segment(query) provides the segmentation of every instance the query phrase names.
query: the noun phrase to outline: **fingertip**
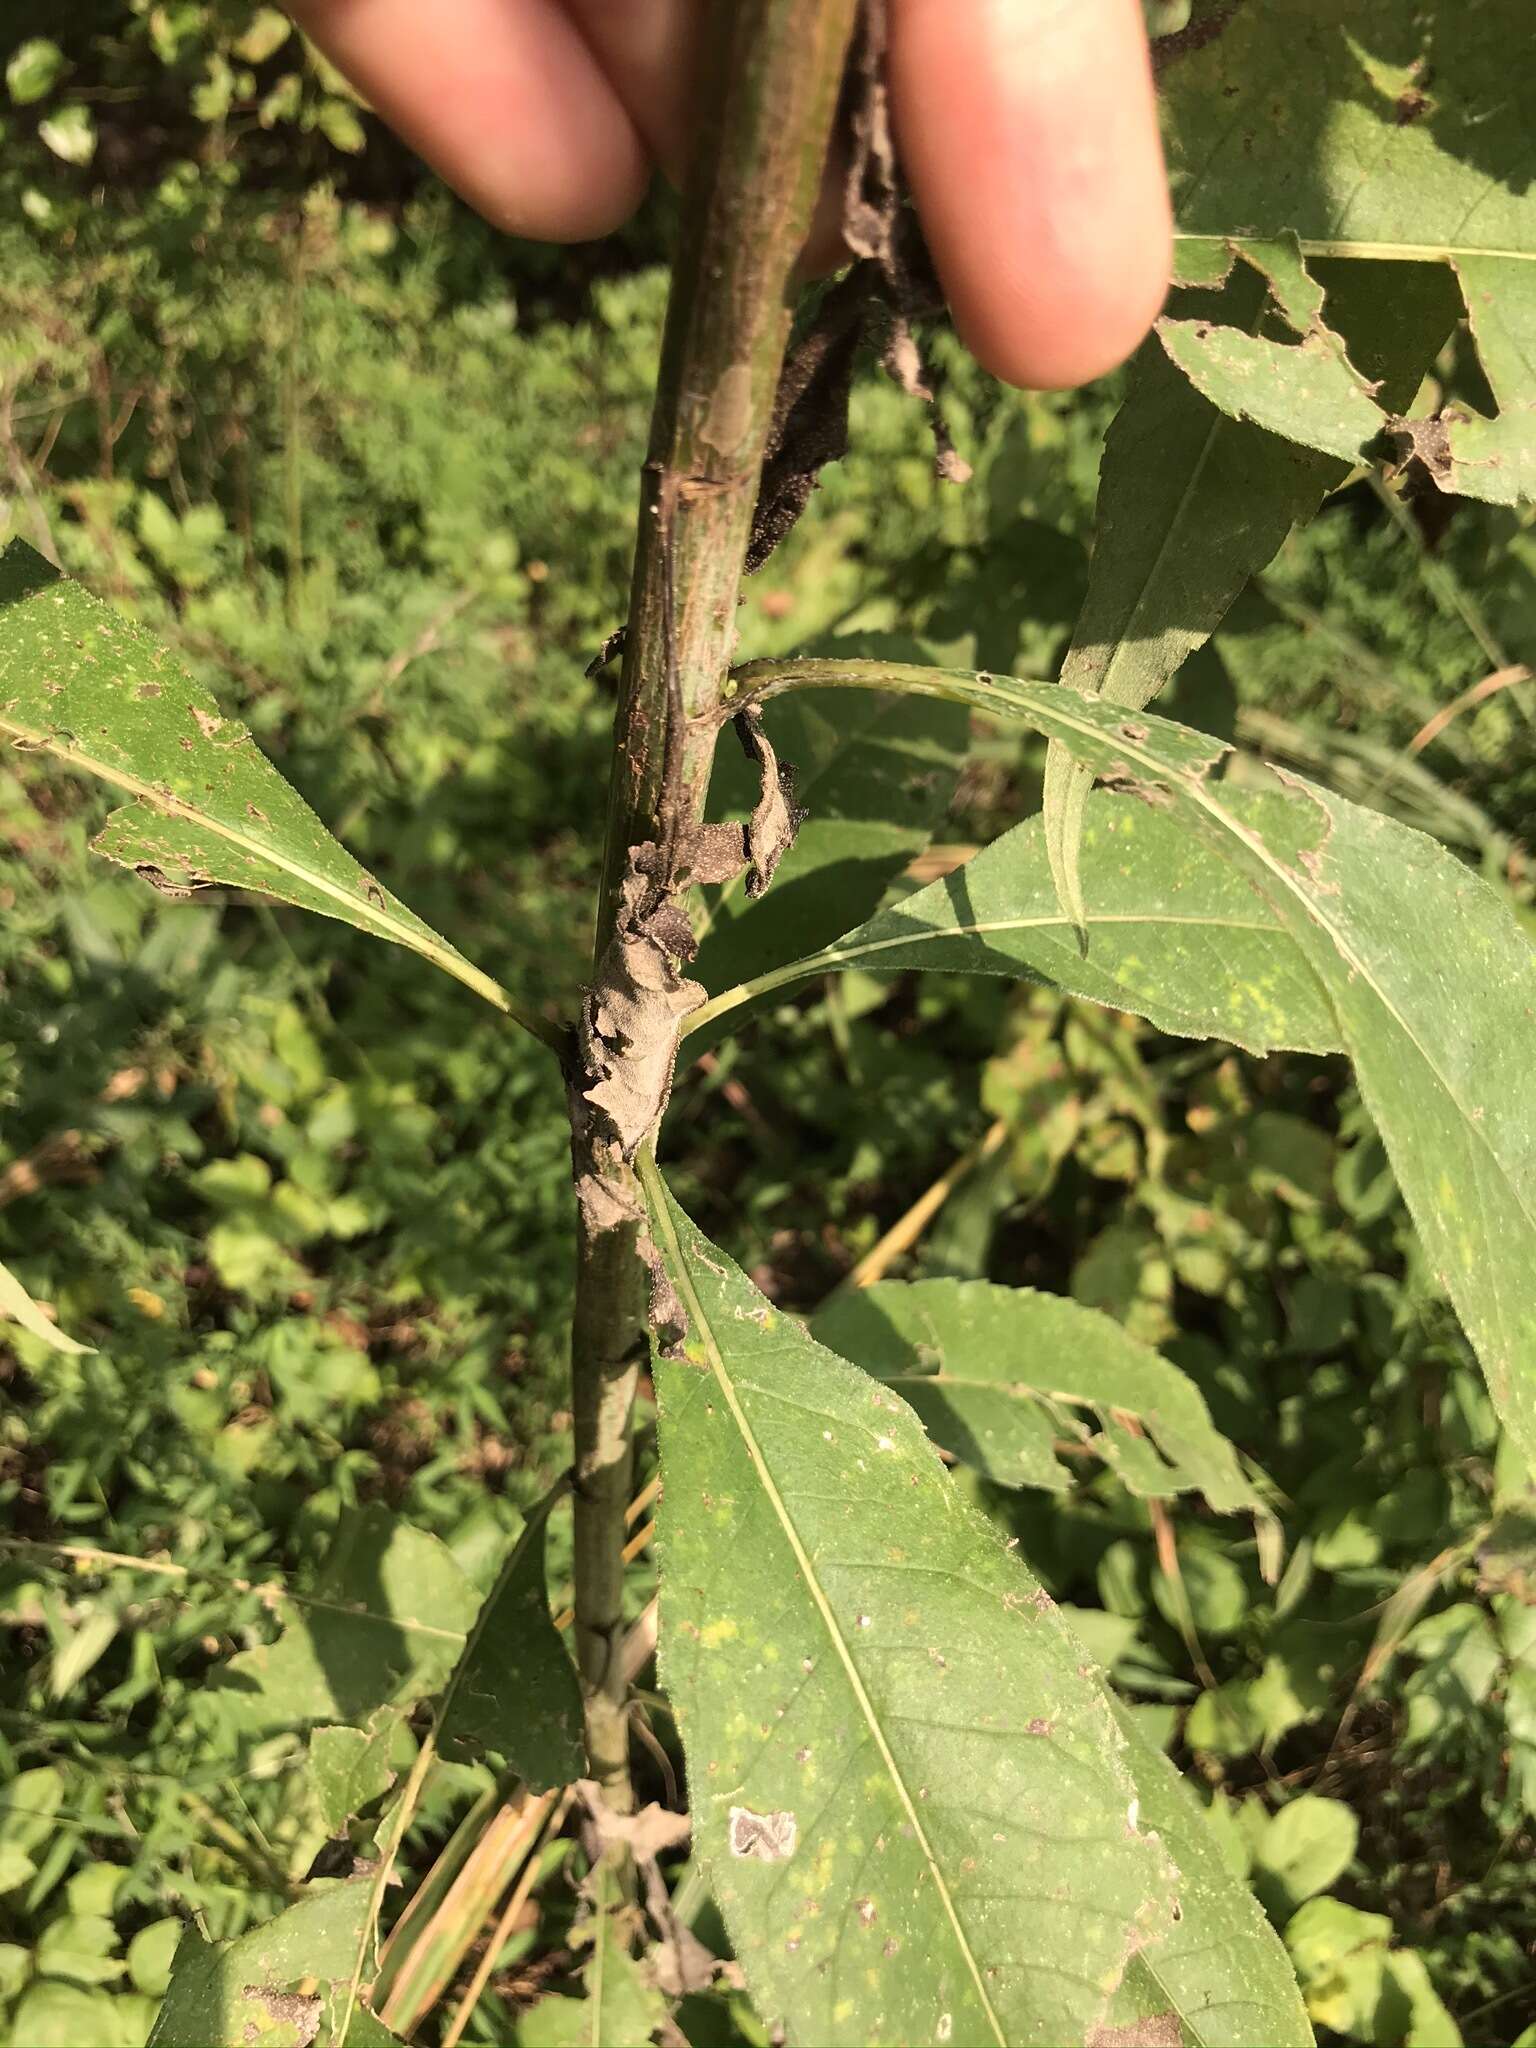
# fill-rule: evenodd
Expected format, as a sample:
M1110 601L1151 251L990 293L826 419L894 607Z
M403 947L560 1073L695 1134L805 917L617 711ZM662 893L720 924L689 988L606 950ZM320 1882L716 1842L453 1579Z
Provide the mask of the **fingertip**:
M1023 266L1000 264L983 280L959 279L951 295L956 325L967 346L994 376L1017 387L1046 390L1071 389L1108 374L1125 363L1145 338L1167 298L1172 268L1172 222L1165 204L1160 218L1137 220L1134 235L1104 236L1085 263L1060 250L1028 274Z
M934 257L962 335L986 367L1011 384L1060 389L1100 376L1125 359L1144 337L1166 293L1171 265L1171 219L1146 42L1137 0L899 0L892 19L891 77L901 150Z
M553 0L437 0L427 8L415 0L290 0L306 30L379 112L469 204L506 233L540 240L581 241L608 234L631 215L643 197L651 173L647 153L635 126L566 14Z

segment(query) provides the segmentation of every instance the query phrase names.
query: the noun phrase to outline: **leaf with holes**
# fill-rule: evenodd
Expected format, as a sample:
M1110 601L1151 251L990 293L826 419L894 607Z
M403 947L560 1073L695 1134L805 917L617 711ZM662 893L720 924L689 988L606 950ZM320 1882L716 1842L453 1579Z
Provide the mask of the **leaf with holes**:
M914 1415L890 1390L820 1347L700 1236L647 1167L654 1231L690 1324L681 1357L656 1359L662 1454L663 1674L681 1719L698 1847L760 2010L806 2042L1047 2043L1086 2039L1105 2017L1133 1959L1174 1930L1182 1886L1159 1841L1141 1826L1130 1756L1107 1695L1054 1607L997 1531L950 1482Z
M1272 559L1295 522L1310 515L1347 472L1348 460L1302 448L1244 419L1231 419L1193 386L1154 336L1135 358L1128 393L1105 441L1087 596L1062 667L1061 680L1076 690L1136 710L1148 704L1219 623L1249 578ZM1383 294L1375 266L1358 263L1326 266L1328 327L1385 408L1406 407L1456 316L1454 284L1434 265L1401 266L1390 294ZM1303 289L1269 247L1219 289L1178 295L1177 309L1201 326L1255 334L1277 289L1298 317ZM1077 869L1082 815L1092 778L1059 747L1048 758L1044 806L1048 852L1063 904L1081 926L1083 904Z
M234 1940L209 1942L190 1924L176 1949L169 1986L149 2038L148 2048L239 2048L258 2041L270 2048L305 2048L312 2042L327 2048L380 2048L396 2039L356 1998L352 1980L360 1953L370 1948L373 1879L365 1876L339 1882L314 1884L285 1912Z
M1186 237L1297 235L1308 253L1362 257L1379 265L1490 249L1536 253L1536 221L1530 201L1530 103L1536 84L1527 0L1479 0L1468 6L1404 5L1402 0L1266 0L1259 6L1221 7L1209 33L1168 63L1160 82L1178 232ZM1386 298L1395 290L1390 268L1379 272L1377 290Z
M1070 1299L976 1280L887 1281L833 1298L809 1326L816 1340L862 1367L897 1392L915 1409L937 1444L999 1484L1063 1490L1071 1483L1052 1446L1062 1437L1075 1437L1116 1467L1130 1491L1157 1498L1198 1490L1215 1510L1230 1512L1260 1506L1230 1446L1213 1426L1203 1397L1188 1376L1105 1315ZM1098 1432L1082 1416L1083 1409L1100 1419Z

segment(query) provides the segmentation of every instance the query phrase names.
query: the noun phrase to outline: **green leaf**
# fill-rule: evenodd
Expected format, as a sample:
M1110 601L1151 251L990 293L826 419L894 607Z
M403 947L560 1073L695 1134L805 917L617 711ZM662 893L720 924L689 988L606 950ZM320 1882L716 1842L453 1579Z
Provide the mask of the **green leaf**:
M1458 399L1427 419L1394 417L1375 400L1373 386L1352 368L1341 341L1315 313L1307 326L1303 311L1286 311L1302 339L1291 345L1205 321L1162 319L1156 332L1169 356L1202 395L1229 417L1254 423L1301 445L1353 462L1370 453L1371 444L1389 430L1443 491L1511 505L1536 499L1536 263L1493 255L1460 257L1455 264L1486 375L1498 408L1496 418L1483 417ZM1241 254L1252 258L1250 246L1238 244Z
M1536 1460L1536 1120L1530 1113L1529 1074L1536 1069L1536 953L1497 892L1429 838L1298 778L1289 778L1289 821L1255 821L1227 784L1208 780L1221 749L1199 735L1146 714L1129 720L1109 705L1077 699L1049 684L912 669L905 686L1005 708L1068 749L1090 773L1138 788L1155 807L1168 809L1247 882L1289 932L1326 995L1434 1273L1454 1303L1480 1360L1499 1416L1528 1459ZM780 687L792 676L828 684L830 664L775 665ZM880 687L901 686L894 671L882 670ZM764 683L763 668L738 673Z
M117 1637L120 1623L118 1615L105 1607L94 1607L82 1615L70 1634L55 1650L50 1666L48 1682L50 1696L57 1701L67 1697L101 1658Z
M493 1752L506 1759L532 1791L539 1792L573 1782L583 1773L582 1705L574 1666L550 1614L546 1583L545 1542L549 1512L565 1491L561 1486L551 1491L530 1515L476 1621L463 1654L447 1685L438 1724L439 1743L445 1754Z
M878 974L918 969L1033 979L1113 1008L1130 1010L1178 1036L1220 1037L1258 1053L1282 1047L1323 1053L1340 1049L1339 1026L1313 972L1273 907L1215 851L1191 836L1173 816L1132 797L1099 793L1087 807L1081 860L1092 947L1081 957L1052 881L1039 817L1006 833L961 868L886 909L824 951L726 991L697 1013L690 1026L699 1029L760 995L839 968ZM1282 796L1233 791L1234 815L1278 840L1295 825L1295 808Z
M90 1348L69 1337L38 1306L7 1267L0 1263L0 1316L13 1321L53 1350L69 1355L89 1354Z
M1312 331L1292 345L1207 321L1164 318L1157 323L1156 333L1170 359L1204 397L1229 417L1253 423L1287 439L1353 463L1385 429L1388 419L1334 337L1325 329Z
M32 103L46 96L62 76L67 66L63 52L57 43L48 38L36 37L25 40L15 48L6 64L6 82L11 100L19 105Z
M1135 358L1128 395L1109 431L1101 467L1096 534L1087 596L1063 665L1060 680L1077 690L1135 710L1147 706L1190 654L1209 637L1249 578L1273 557L1296 521L1309 516L1348 465L1226 416L1193 388L1154 336ZM1404 266L1385 295L1369 265L1334 265L1327 271L1330 323L1363 376L1380 384L1382 399L1393 409L1407 405L1455 316L1451 280L1433 266ZM1048 757L1044 806L1048 850L1061 901L1081 929L1083 902L1077 871L1082 815L1091 778L1057 747ZM1267 248L1264 263L1243 266L1221 293L1191 293L1185 307L1202 323L1247 331L1259 323L1276 276L1293 311L1301 312L1300 288Z
M56 1766L48 1765L24 1770L10 1777L0 1793L0 1847L12 1846L25 1852L41 1848L55 1831L54 1819L63 1801L65 1787L63 1775Z
M1311 2017L1316 2023L1370 2040L1377 2038L1374 2023L1386 1982L1391 1923L1387 1916L1365 1912L1330 1897L1317 1897L1303 1904L1287 1924L1284 1934Z
M906 1404L784 1319L693 1227L646 1166L656 1239L689 1321L682 1357L655 1362L661 1422L663 1673L681 1721L698 1849L759 2008L806 2042L1052 2043L1092 2037L1135 1955L1164 1952L1187 1889L1141 1821L1131 1755L1108 1698L1051 1603L993 1526L954 1488Z
M246 64L258 65L267 61L288 40L293 28L291 20L276 8L261 6L256 9L249 22L232 46L233 54Z
M382 1708L374 1712L363 1727L329 1726L316 1728L310 1738L308 1761L310 1779L322 1823L333 1837L341 1835L354 1816L389 1790L397 1775L390 1756L402 1722L398 1709Z
M1518 261L1502 254L1458 257L1455 267L1462 283L1472 332L1499 413L1490 420L1459 402L1444 407L1429 421L1393 420L1393 429L1421 461L1441 490L1505 505L1536 502L1536 261Z
M360 1723L383 1705L410 1703L440 1690L461 1653L479 1603L474 1587L439 1540L397 1520L380 1506L371 1506L345 1515L311 1593L287 1601L285 1624L275 1642L234 1655L199 1694L199 1706L249 1731L261 1733L317 1721Z
M29 1986L10 2019L9 2040L19 2048L81 2048L86 2042L97 2048L111 2048L123 2038L117 2025L116 2001L103 1992L52 1979L40 1978Z
M1147 1472L1121 1471L1130 1490L1162 1497L1199 1490L1219 1512L1259 1506L1230 1446L1213 1427L1203 1396L1186 1375L1104 1315L1066 1298L979 1281L933 1280L886 1282L835 1297L809 1326L814 1339L881 1379L914 1408L936 1443L998 1483L1064 1489L1070 1481L1051 1451L1053 1439L1074 1435L1112 1463L1119 1460L1113 1424L1134 1417L1155 1449ZM1104 1434L1093 1431L1076 1411L1097 1413Z
M1128 1760L1135 1777L1142 1824L1155 1831L1181 1872L1180 1917L1161 1944L1134 1957L1111 2010L1110 2025L1128 2028L1176 2013L1183 2021L1183 2040L1203 2048L1310 2048L1312 2035L1290 1960L1251 1893L1233 1875L1199 1802L1165 1755L1139 1733L1133 1709L1116 1702L1116 1715L1128 1743ZM1137 2034L1128 2032L1117 2038L1133 2044ZM1102 2039L1108 2048L1117 2037L1108 2032Z
M349 2008L351 1974L367 1934L372 1908L373 1878L364 1876L339 1882L312 1884L297 1904L235 1941L208 1942L189 1924L174 1956L169 1985L147 2048L244 2048L253 2041L269 2048L343 2048L337 2033ZM360 2005L345 2033L351 2047L394 2038Z
M162 1997L169 1984L171 1969L182 1932L182 1923L174 1917L166 1917L141 1928L129 1942L127 1953L128 1970L135 1989L156 1999Z
M1180 235L1273 237L1294 231L1307 251L1399 259L1486 249L1536 253L1536 226L1530 203L1529 101L1521 65L1531 32L1527 0L1481 0L1477 6L1403 5L1401 0L1268 0L1223 12L1214 32L1167 67L1161 80L1170 174Z
M751 904L742 881L715 892L693 972L708 990L727 986L748 972L768 970L843 932L876 907L888 886L926 844L950 800L967 749L969 720L957 706L933 704L914 716L911 705L873 694L861 702L810 692L770 709L765 725L780 760L794 765L794 800L809 812L765 895ZM747 814L756 798L755 779L730 734L724 734L719 748L711 797L716 814ZM849 650L881 659L909 659L914 643L901 640L898 654L881 644L888 636L850 636Z
M39 1973L84 1985L114 1982L126 1973L126 1963L114 1953L118 1942L113 1921L101 1914L67 1914L51 1921L43 1930L38 1942L37 1957Z
M576 1946L591 1946L582 1975L585 1996L579 1999L560 1996L545 1997L519 2015L517 2037L520 2048L645 2048L668 2017L666 2003L632 1952L638 1914L626 1902L612 1858L603 1858L590 1880L594 1903L592 1915L575 1930L572 1939Z
M1351 1809L1340 1801L1305 1793L1291 1800L1270 1820L1256 1848L1253 1861L1253 1883L1258 1896L1277 1924L1287 1921L1304 1901L1330 1889L1350 1866L1358 1843L1359 1823Z
M58 573L24 542L15 539L0 556L0 728L18 747L41 749L134 795L138 800L110 817L95 849L176 895L211 883L257 890L415 950L547 1040L551 1027L517 1012L507 995L367 874L263 756L243 724L221 716L212 698L145 629Z
M71 101L60 107L56 113L38 123L38 137L54 155L70 165L83 168L91 162L97 146L97 132L92 112L84 103Z

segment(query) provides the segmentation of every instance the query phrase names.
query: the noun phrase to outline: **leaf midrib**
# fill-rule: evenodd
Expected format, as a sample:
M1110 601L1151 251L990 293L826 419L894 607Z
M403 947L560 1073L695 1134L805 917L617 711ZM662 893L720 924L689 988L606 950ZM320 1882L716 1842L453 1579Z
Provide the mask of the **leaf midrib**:
M743 1407L710 1322L697 1295L654 1160L641 1159L641 1175L649 1195L652 1218L666 1241L667 1258L692 1320L706 1346L714 1376L767 1498L822 1622L866 1726L900 1802L931 1875L982 2008L1000 2048L1006 2048L1008 2038L993 2004L957 1911L943 1869L931 1845L915 1801L901 1773L826 1594L821 1587L814 1560L802 1542L787 1504L775 1483Z
M1071 920L1058 910L1047 914L986 920L917 930L848 947L842 941L767 974L727 988L690 1015L682 1035L684 1040L731 1010L759 997L821 973L859 965L881 952L995 933L1071 928ZM1285 935L1283 927L1273 922L1180 913L1127 912L1092 915L1091 926L1172 926ZM901 915L901 904L879 915Z
M511 1000L498 984L440 939L429 942L430 927L417 930L364 898L359 899L332 880L241 829L43 729L27 725L9 715L0 715L0 730L27 747L45 751L140 800L154 810L195 825L312 888L352 913L342 921L358 921L376 934L428 958L500 1010L511 1013Z
M1297 238L1302 256L1388 262L1449 262L1461 256L1478 256L1520 262L1536 262L1536 250L1502 249L1450 242L1401 243L1372 240L1353 241L1343 238ZM1175 230L1175 242L1228 247L1269 238L1264 237Z

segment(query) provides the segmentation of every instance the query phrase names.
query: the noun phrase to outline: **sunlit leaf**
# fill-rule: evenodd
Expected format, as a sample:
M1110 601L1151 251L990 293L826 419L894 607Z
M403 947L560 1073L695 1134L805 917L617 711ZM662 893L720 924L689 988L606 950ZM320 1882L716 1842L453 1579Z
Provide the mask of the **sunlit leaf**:
M1154 336L1136 357L1126 398L1109 431L1102 460L1088 592L1061 671L1062 683L1134 710L1147 705L1214 630L1250 576L1270 562L1296 521L1308 516L1347 473L1348 461L1304 448L1223 412L1194 388ZM1376 265L1337 264L1325 267L1329 321L1359 375L1377 385L1380 403L1395 410L1407 405L1455 316L1455 289L1448 274L1434 265L1395 266L1390 296L1383 293ZM1083 811L1092 778L1057 746L1048 757L1044 809L1047 850L1063 905L1081 927L1084 905L1077 869ZM1199 323L1248 331L1262 320L1272 282L1260 265L1243 264L1220 291L1180 294L1174 308ZM1285 276L1267 249L1271 270Z
M372 1911L372 1878L366 1876L310 1886L296 1905L233 1941L207 1942L193 1924L186 1928L173 1960L169 1985L147 2048L245 2048L256 2041L269 2048L370 2048L395 2038L353 1998L352 1979L360 1949L367 1943Z
M247 727L221 715L211 697L143 627L58 573L23 541L13 540L0 557L0 730L19 748L40 750L131 793L137 800L111 816L95 849L176 895L212 883L251 889L326 915L414 950L505 1011L513 1007L503 991L376 882L344 849L259 751Z
M1257 1052L1286 1048L1321 1052L1340 1049L1338 1024L1314 974L1275 910L1221 855L1194 838L1167 812L1127 796L1099 793L1088 806L1082 858L1091 945L1081 956L1050 876L1039 817L1003 835L963 867L916 892L820 952L722 993L692 1021L699 1027L810 976L847 968L878 975L916 969L1031 978L1114 1008L1133 1011L1173 1034L1220 1037ZM1295 827L1295 808L1271 793L1232 792L1233 813L1280 838Z
M912 704L873 695L860 702L808 693L769 709L766 727L781 760L794 768L794 798L807 814L767 893L751 904L741 881L716 891L706 913L708 923L693 974L709 989L725 987L747 972L774 967L845 930L877 906L888 885L923 848L950 800L968 745L968 718L954 705L931 704L914 714ZM748 811L756 798L755 775L728 731L717 750L712 802L719 813ZM881 659L913 659L912 643L879 644L886 636L851 636L848 651Z
M681 1358L655 1362L661 1412L663 1669L684 1737L697 1844L759 2009L806 2042L1052 2043L1090 2038L1137 1953L1162 1951L1183 1889L1158 1840L1143 1827L1131 1760L1107 1695L1050 1602L996 1529L952 1486L913 1413L889 1389L822 1349L701 1237L648 1171L655 1232L690 1323Z
M84 1355L89 1349L66 1334L46 1315L8 1268L0 1264L0 1318L8 1318L55 1351L71 1355Z
M1092 774L1136 788L1155 807L1168 810L1246 881L1288 932L1324 992L1435 1274L1458 1310L1502 1420L1528 1457L1536 1459L1536 1118L1531 1114L1529 1076L1536 1067L1536 953L1497 892L1431 839L1299 778L1289 778L1288 823L1251 817L1238 795L1209 774L1224 750L1202 736L1149 715L1129 719L1107 703L1078 702L1053 685L910 669L905 686L974 702L984 697L1057 741ZM774 665L780 682L802 675L821 686L855 672L815 663ZM879 687L901 687L897 672L880 669ZM739 672L767 684L767 665Z
M1401 0L1265 0L1263 5L1220 9L1213 29L1166 66L1161 81L1170 174L1180 235L1275 237L1293 231L1309 251L1395 260L1478 250L1532 250L1536 237L1530 202L1529 13L1525 0L1481 0L1477 6L1404 6ZM1377 290L1390 296L1396 282L1383 271Z
M259 1733L314 1722L361 1724L379 1707L431 1696L444 1685L465 1644L479 1604L475 1590L442 1542L373 1506L345 1516L312 1590L283 1602L284 1628L271 1644L240 1652L219 1669L199 1697L200 1710L223 1715L240 1728Z
M1183 1874L1180 1917L1162 1944L1133 1958L1101 2040L1105 2048L1138 2040L1159 2040L1150 2025L1178 2016L1183 2031L1165 2036L1204 2048L1310 2048L1312 2034L1290 1961L1252 1894L1231 1876L1218 1841L1193 1794L1166 1757L1140 1735L1133 1712L1117 1702L1116 1713L1128 1741L1128 1761L1136 1780L1142 1824L1155 1830Z

